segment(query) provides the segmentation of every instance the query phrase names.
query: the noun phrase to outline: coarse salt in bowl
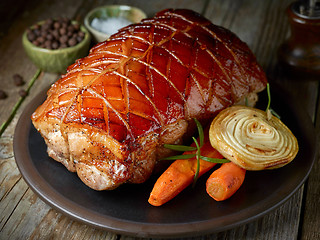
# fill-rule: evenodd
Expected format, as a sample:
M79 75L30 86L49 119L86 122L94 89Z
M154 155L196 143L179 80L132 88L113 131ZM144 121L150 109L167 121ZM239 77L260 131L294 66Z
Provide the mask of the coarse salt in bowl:
M120 17L112 17L105 19L95 18L92 20L91 25L92 27L101 32L108 34L109 36L115 33L120 29L128 25L132 24L132 22L124 18Z
M86 15L84 22L85 25L92 35L94 40L97 42L101 42L107 40L111 35L115 33L120 29L124 27L133 23L139 23L142 19L146 18L146 14L142 10L135 7L128 6L124 5L108 5L106 6L99 7L92 10Z

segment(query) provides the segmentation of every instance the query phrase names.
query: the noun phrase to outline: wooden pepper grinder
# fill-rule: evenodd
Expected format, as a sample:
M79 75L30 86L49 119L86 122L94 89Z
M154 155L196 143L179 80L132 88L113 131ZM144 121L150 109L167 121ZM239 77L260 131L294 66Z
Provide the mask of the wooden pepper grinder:
M320 3L314 0L312 1L300 1L292 3L287 9L287 13L291 27L291 36L279 47L279 61L286 71L300 77L309 75L313 76L320 77Z

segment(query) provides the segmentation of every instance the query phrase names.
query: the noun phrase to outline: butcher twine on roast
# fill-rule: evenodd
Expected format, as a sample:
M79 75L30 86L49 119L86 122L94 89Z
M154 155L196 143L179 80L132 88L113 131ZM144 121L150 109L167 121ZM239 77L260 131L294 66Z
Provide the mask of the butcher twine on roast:
M179 143L192 128L193 118L203 122L214 117L221 110L243 99L264 89L267 82L265 75L248 46L229 30L215 25L200 15L190 10L176 10L169 9L160 12L153 18L143 20L139 23L125 27L105 41L94 46L87 57L77 60L57 82L53 84L47 93L47 99L32 115L33 124L43 137L48 147L49 156L65 165L69 171L76 172L82 181L91 188L98 190L113 189L123 183L142 183L150 176L159 158L167 153L163 147L164 143Z

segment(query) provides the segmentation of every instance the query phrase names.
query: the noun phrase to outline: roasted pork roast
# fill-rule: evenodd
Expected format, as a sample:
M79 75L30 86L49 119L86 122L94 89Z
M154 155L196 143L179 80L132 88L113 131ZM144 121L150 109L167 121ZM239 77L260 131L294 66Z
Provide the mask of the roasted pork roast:
M194 129L193 118L203 122L210 120L221 110L240 101L251 94L257 93L265 88L267 81L263 70L257 63L255 57L246 44L230 31L222 27L215 25L197 13L190 10L176 10L168 9L160 12L154 17L123 28L107 40L94 46L87 57L78 60L67 69L67 73L51 86L47 93L47 100L32 114L32 122L47 144L49 156L65 165L69 171L76 172L84 183L95 190L113 189L124 183L142 183L151 175L159 158L169 153L163 147L164 143L174 144L179 142Z

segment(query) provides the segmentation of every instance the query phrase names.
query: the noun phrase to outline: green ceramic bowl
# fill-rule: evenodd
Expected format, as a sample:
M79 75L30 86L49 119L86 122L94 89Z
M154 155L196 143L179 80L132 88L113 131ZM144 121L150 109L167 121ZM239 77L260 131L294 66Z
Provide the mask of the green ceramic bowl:
M110 17L121 17L126 19L133 23L137 23L141 21L143 19L147 17L146 15L141 9L134 7L123 5L105 5L107 6L102 6L94 9L89 12L85 17L84 22L85 27L89 30L92 35L94 40L97 42L101 42L106 40L110 37L108 34L101 32L94 28L93 28L91 24L94 18L102 19L106 19Z
M87 29L83 25L79 28L85 33L85 37L81 42L74 46L65 48L52 50L44 48L38 47L30 42L27 37L27 31L24 32L22 39L23 46L28 56L33 62L36 66L42 70L47 72L58 73L65 73L68 66L74 63L76 59L84 57L88 54L91 40L91 36ZM43 21L38 23L40 25L44 23Z

